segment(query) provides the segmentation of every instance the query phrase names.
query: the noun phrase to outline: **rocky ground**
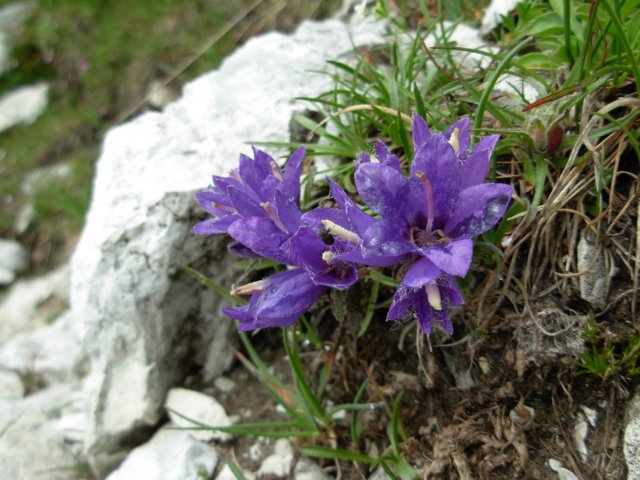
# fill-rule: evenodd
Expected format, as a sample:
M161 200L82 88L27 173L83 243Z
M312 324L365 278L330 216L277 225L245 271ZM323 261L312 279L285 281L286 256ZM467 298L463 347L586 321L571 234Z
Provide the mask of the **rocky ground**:
M192 235L189 228L203 216L193 198L212 174L223 175L234 166L240 152L250 153L247 140L287 141L292 116L308 107L291 99L316 95L329 87L330 78L311 72L327 68L325 60L336 57L349 62L351 46L378 44L388 25L354 16L349 23L339 19L304 23L291 35L271 33L250 40L225 61L221 68L186 84L181 98L161 111L146 113L108 132L98 164L90 210L72 261L40 278L18 279L27 262L21 245L6 241L0 242L0 279L6 287L0 308L0 469L7 478L218 479L235 478L224 459L234 456L248 478L386 478L384 471L369 472L361 465L300 458L296 440L234 439L226 434L175 429L190 424L176 411L205 424L226 425L242 422L286 419L248 371L235 361L234 353L239 347L234 325L218 312L223 299L195 281L180 268L186 264L228 286L238 275L222 241ZM377 314L365 336L359 338L353 325L336 329L334 320L320 311L314 317L327 350L304 352L311 378L317 365L330 359L335 365L326 396L335 403L351 403L363 380L371 379L365 398L373 407L362 416L364 428L359 448L373 456L388 448L382 399L392 399L402 390L401 416L409 440L403 444L402 454L424 478L640 479L640 392L634 383L603 383L575 376L574 359L584 346L582 335L587 316L549 304L538 309L537 319L524 318L504 303L490 318L491 336L448 339L435 333L428 345L412 324L391 327ZM279 347L279 333L264 332L254 338L255 346L284 381L289 368ZM349 448L348 419L337 417L330 435L313 440L317 443ZM482 298L469 299L469 315L482 309ZM534 324L563 333L549 338ZM614 310L620 318L631 313L627 304ZM464 33L481 42L480 32Z

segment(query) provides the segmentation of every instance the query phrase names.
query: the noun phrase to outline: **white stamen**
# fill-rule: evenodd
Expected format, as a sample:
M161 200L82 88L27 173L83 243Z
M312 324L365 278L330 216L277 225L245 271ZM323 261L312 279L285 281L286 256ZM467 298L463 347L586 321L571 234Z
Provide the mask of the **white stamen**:
M374 156L373 153L370 157L370 162L373 163L379 164L380 162L378 158L377 158L375 154Z
M333 258L333 253L329 250L328 250L322 253L322 259L325 263L330 264Z
M269 283L267 279L257 281L237 287L233 284L230 292L232 295L248 295L260 292L264 290Z
M456 156L459 156L459 139L458 141L459 133L459 129L455 128L450 137L449 142L451 146L452 146Z
M436 310L438 311L442 310L442 306L440 293L438 285L434 282L430 282L425 286L425 290L427 294L429 304Z
M327 230L333 235L341 238L349 242L354 243L361 243L361 238L355 233L342 227L331 221L326 219L321 222Z

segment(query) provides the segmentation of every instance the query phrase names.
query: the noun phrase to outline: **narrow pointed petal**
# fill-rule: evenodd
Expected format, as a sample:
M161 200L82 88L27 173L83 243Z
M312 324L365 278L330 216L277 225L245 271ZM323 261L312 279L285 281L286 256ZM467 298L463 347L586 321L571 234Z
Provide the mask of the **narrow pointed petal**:
M417 152L426 142L430 137L430 133L429 128L424 119L417 114L413 112L412 117L413 132L414 150Z
M283 193L276 191L274 197L274 209L277 217L291 235L295 232L298 228L303 225L302 218L302 214L297 204L297 200L291 197L287 196Z
M238 219L238 216L230 215L225 217L219 218L211 218L198 223L192 228L192 232L199 234L221 234L226 233L230 225Z
M499 138L499 135L492 135L482 139L477 143L461 168L461 180L460 187L463 190L469 187L483 183L487 175L491 155Z
M417 289L408 288L403 285L399 285L396 291L391 305L387 314L386 321L402 320L413 307L417 299Z
M230 199L232 206L237 210L238 214L244 217L259 216L264 216L265 214L264 210L256 203L249 198L244 190L241 190L232 186L228 188L227 193Z
M330 187L333 198L344 210L352 225L356 233L361 237L363 236L365 232L375 221L372 217L363 212L339 185L331 179L327 177L327 181ZM347 227L338 222L334 222L343 226Z
M305 147L300 147L295 150L289 158L286 164L284 174L284 193L297 201L300 195L300 178L302 166L306 153Z
M392 218L403 215L407 206L407 194L409 187L408 180L400 173L387 165L367 163L361 165L355 173L355 182L359 193L366 204L375 212L383 216Z
M227 229L230 236L244 245L260 256L267 257L286 264L287 258L280 248L282 244L289 236L277 228L269 218L265 217L240 218Z
M503 216L511 200L512 186L503 184L484 183L466 189L460 193L455 210L448 220L444 228L445 234L451 238L470 238L480 234L495 226Z
M408 270L405 274L401 283L407 287L415 288L419 288L430 282L432 282L440 276L442 272L440 268L427 258L421 258L410 266Z
M401 173L401 169L399 160L382 141L378 140L375 145L376 158L378 159L381 164L388 166Z
M466 275L470 266L473 250L473 242L469 239L461 239L442 244L434 245L420 249L419 253L432 262L440 269L445 272L462 277Z

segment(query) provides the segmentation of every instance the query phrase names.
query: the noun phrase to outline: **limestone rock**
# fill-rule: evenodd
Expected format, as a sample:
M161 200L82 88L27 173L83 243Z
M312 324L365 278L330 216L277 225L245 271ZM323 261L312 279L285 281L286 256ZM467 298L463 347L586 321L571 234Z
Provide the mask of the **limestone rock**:
M1 132L19 124L26 125L32 124L44 111L48 103L49 84L42 82L36 84L27 86L20 87L6 94L0 98L0 132Z
M56 270L41 277L17 282L12 286L0 305L0 345L17 335L34 331L53 319L65 309L69 294L69 265L63 265Z
M107 477L107 480L200 480L204 478L211 478L219 460L219 456L214 449L196 440L190 435L184 431L161 429L149 442L133 450L122 465Z
M0 239L0 285L7 285L13 282L17 273L24 271L26 269L28 260L26 251L20 243L14 240Z
M26 374L35 376L48 384L66 382L84 377L87 369L86 355L81 340L73 330L70 313L68 312L59 318L52 324L29 333L19 335L10 340L0 348L0 366L6 368Z
M627 465L628 473L627 480L634 480L640 478L640 389L636 389L635 393L627 405L625 415L625 424L623 449L624 455Z
M0 75L12 68L15 62L11 59L9 54L12 46L12 38L15 31L21 28L35 6L35 2L13 2L0 7Z
M481 24L481 31L483 35L488 33L502 23L504 17L510 14L510 12L523 0L492 0L490 4L485 11Z
M190 279L179 267L189 265L225 285L233 284L222 238L192 235L191 226L206 216L194 201L193 192L204 189L212 174L223 175L236 165L240 153L250 153L249 140L278 141L288 140L288 126L293 113L304 110L304 103L291 100L301 96L314 96L332 86L329 77L311 72L323 68L326 59L335 58L375 32L370 24L363 24L362 30L353 30L336 19L320 23L304 22L294 35L271 33L251 40L224 62L220 70L205 75L186 85L181 99L167 106L163 113L148 113L108 132L102 149L86 224L72 261L72 310L93 363L89 386L91 405L87 447L93 467L102 473L110 471L126 449L122 445L137 441L142 430L156 424L162 415L166 392L187 372L200 367L209 381L223 371L231 363L235 326L218 312L222 299Z
M194 423L184 418L187 417L195 422L210 426L230 426L231 422L224 409L213 397L194 391L182 388L174 388L169 391L165 405L170 419L177 426L183 428L198 427ZM210 430L189 430L188 433L196 439L207 442L213 440L226 441L231 439L231 435L227 433Z
M0 470L2 478L13 479L47 478L53 480L65 480L69 478L69 469L80 466L84 461L79 444L69 443L57 425L60 419L68 415L76 415L80 412L77 400L77 392L72 385L61 385L41 391L19 400L0 400Z

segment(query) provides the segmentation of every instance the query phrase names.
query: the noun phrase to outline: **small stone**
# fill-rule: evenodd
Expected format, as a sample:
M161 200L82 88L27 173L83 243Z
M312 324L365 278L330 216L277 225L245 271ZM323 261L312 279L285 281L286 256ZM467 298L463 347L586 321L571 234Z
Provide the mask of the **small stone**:
M52 165L34 170L27 174L24 181L22 182L21 189L25 195L32 196L44 187L52 183L52 181L61 180L67 178L71 175L72 171L71 165L67 163L59 163L61 164Z
M589 425L595 427L597 416L597 412L585 406L581 406L574 428L574 440L576 447L576 449L585 463L588 459L588 451L586 443L589 431Z
M179 427L186 428L198 428L199 426L183 417L208 426L220 426L225 427L232 424L224 409L213 397L194 391L182 388L174 388L169 391L165 404L165 407L172 422ZM207 441L213 440L222 441L229 441L232 437L230 434L212 430L189 430L188 433L198 440Z
M577 250L577 269L581 274L579 278L580 296L587 301L596 307L603 308L606 306L611 280L615 271L613 256L609 254L605 247L597 244L593 238L590 238L588 232L584 232L578 243Z
M481 24L481 32L484 36L502 23L504 17L508 15L522 0L492 0L490 4L485 11Z
M275 442L274 449L274 453L263 460L263 461L258 471L258 477L267 477L271 476L278 477L282 477L286 478L288 476L293 458L293 450L288 440L284 439L279 439Z
M220 391L224 393L231 393L234 389L236 385L234 381L227 377L221 376L214 379L214 387Z
M561 463L557 460L553 459L549 459L548 462L549 467L558 474L559 480L579 480L578 477L569 470L561 466Z
M219 454L212 448L196 440L187 432L175 430L161 429L150 441L134 449L119 468L108 476L106 480L200 480L204 478L211 478L219 460Z
M0 305L0 344L22 333L28 333L46 325L48 321L64 311L69 295L69 266L65 264L56 270L38 278L16 282L10 289Z
M4 239L0 239L0 272L2 272L2 277L0 277L0 285L7 285L13 282L17 273L24 271L26 269L28 261L28 257L26 249L17 241Z
M33 123L44 111L48 103L49 84L42 82L33 85L21 87L6 94L0 98L0 132L17 125L28 125Z

